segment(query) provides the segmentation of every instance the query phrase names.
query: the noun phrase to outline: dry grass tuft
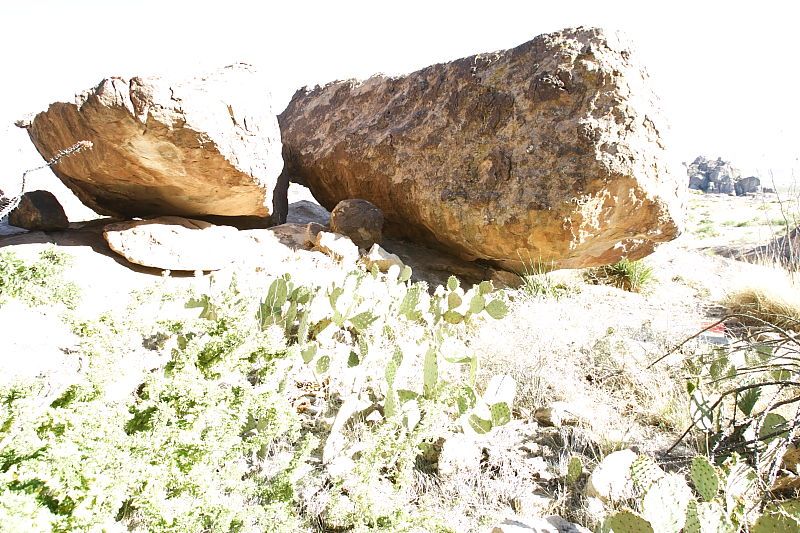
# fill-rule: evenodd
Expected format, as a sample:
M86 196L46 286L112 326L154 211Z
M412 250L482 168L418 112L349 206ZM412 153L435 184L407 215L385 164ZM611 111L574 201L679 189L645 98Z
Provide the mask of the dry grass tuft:
M793 331L800 331L800 286L790 273L777 267L773 267L770 272L756 278L748 277L734 284L733 288L727 293L722 302L729 313L740 315L740 318L745 324L759 326L769 323Z

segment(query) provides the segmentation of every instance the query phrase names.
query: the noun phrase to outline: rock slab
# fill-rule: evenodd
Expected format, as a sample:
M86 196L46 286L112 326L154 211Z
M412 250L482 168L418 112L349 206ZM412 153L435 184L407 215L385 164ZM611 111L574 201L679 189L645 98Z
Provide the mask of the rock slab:
M21 196L19 205L9 214L9 225L31 230L53 231L67 229L69 225L69 221L61 204L51 192L43 190L29 191Z
M646 256L659 243L675 238L680 232L680 190L685 186L669 162L662 137L663 121L645 72L633 61L630 49L599 29L576 28L544 35L510 50L473 56L432 66L401 77L374 76L365 81L343 81L297 92L285 111L279 116L287 174L306 184L327 210L346 198L362 198L375 204L386 216L385 232L442 247L464 258L488 260L504 268L522 271L526 262L541 261L563 268L596 266Z
M108 78L68 103L56 102L30 120L17 124L26 128L33 143L47 161L60 150L82 140L92 141L94 148L61 161L52 170L86 205L101 214L130 218L160 215L254 217L268 217L273 209L273 193L283 166L280 134L265 81L250 66L238 64L192 79L173 82L159 77Z
M177 217L166 216L152 219L114 223L104 227L103 235L111 249L132 263L148 267L178 271L210 271L222 269L236 259L243 243L236 228L228 226L217 226L208 222Z

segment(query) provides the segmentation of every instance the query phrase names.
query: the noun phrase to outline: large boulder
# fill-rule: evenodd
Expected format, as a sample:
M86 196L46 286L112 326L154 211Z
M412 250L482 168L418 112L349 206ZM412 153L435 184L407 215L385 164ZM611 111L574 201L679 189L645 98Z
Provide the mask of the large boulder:
M92 141L93 149L64 159L52 170L82 201L98 213L127 218L160 215L250 217L269 217L273 209L273 193L283 166L279 128L270 106L270 98L265 81L250 66L239 64L190 80L173 82L157 77L123 79L116 77L106 79L94 88L79 95L70 103L54 103L30 120L17 123L27 128L30 138L42 156L48 160L60 150L82 140Z
M288 174L307 184L321 204L329 210L345 198L364 198L384 211L387 233L441 246L467 259L482 259L519 271L534 260L558 267L585 267L612 263L624 257L636 259L651 253L656 245L679 235L681 182L666 159L661 133L664 127L645 73L632 59L629 49L598 29L577 28L544 35L510 50L473 56L432 66L402 77L375 76L365 81L343 81L298 91L279 118Z
M741 179L735 183L735 192L737 196L742 196L748 194L761 192L761 188L760 179L755 176L750 176Z

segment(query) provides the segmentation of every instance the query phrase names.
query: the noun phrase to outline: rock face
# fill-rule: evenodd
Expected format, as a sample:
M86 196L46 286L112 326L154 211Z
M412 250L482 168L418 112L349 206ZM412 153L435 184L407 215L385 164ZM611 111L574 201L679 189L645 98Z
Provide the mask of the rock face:
M535 259L562 267L582 267L612 263L626 256L634 260L650 253L658 243L670 240L679 235L679 178L665 162L661 118L644 72L630 59L631 51L598 29L577 28L540 36L514 49L464 58L394 78L376 76L362 82L345 81L298 92L279 118L288 173L296 180L307 183L320 203L329 209L345 198L364 198L385 212L387 233L439 245L465 258L487 260L518 271Z
M382 230L384 223L384 216L381 210L370 202L360 199L348 199L340 202L332 209L330 222L332 231L349 237L359 248L368 249L373 245L382 241Z
M68 228L69 222L62 206L51 192L42 190L28 192L22 195L19 205L9 214L9 224L25 229L50 231L61 230Z
M745 194L760 192L760 179L754 176L741 178L741 172L729 162L719 158L714 160L699 156L686 168L689 178L689 188L705 192L741 196Z
M217 226L207 222L177 217L165 216L147 220L124 222L110 224L104 228L103 235L112 250L132 263L144 266L168 270L185 271L209 271L224 268L236 258L242 244L236 228L228 226Z
M201 216L205 215L267 217L273 210L273 195L282 167L280 132L271 110L266 85L250 66L240 64L228 67L208 75L174 83L161 78L108 78L70 103L52 103L48 110L21 124L42 156L48 160L60 150L81 140L91 141L95 148L65 159L52 169L56 175L87 205L99 213L128 218L161 215Z

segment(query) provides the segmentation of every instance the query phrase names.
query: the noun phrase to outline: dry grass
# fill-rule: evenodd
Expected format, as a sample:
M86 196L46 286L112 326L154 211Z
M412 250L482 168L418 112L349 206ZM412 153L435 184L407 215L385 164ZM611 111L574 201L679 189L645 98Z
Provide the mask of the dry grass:
M743 277L735 282L725 296L722 303L729 313L740 315L743 322L749 325L760 326L766 322L787 329L800 332L800 285L793 275L777 266L773 266L757 277L749 276Z

